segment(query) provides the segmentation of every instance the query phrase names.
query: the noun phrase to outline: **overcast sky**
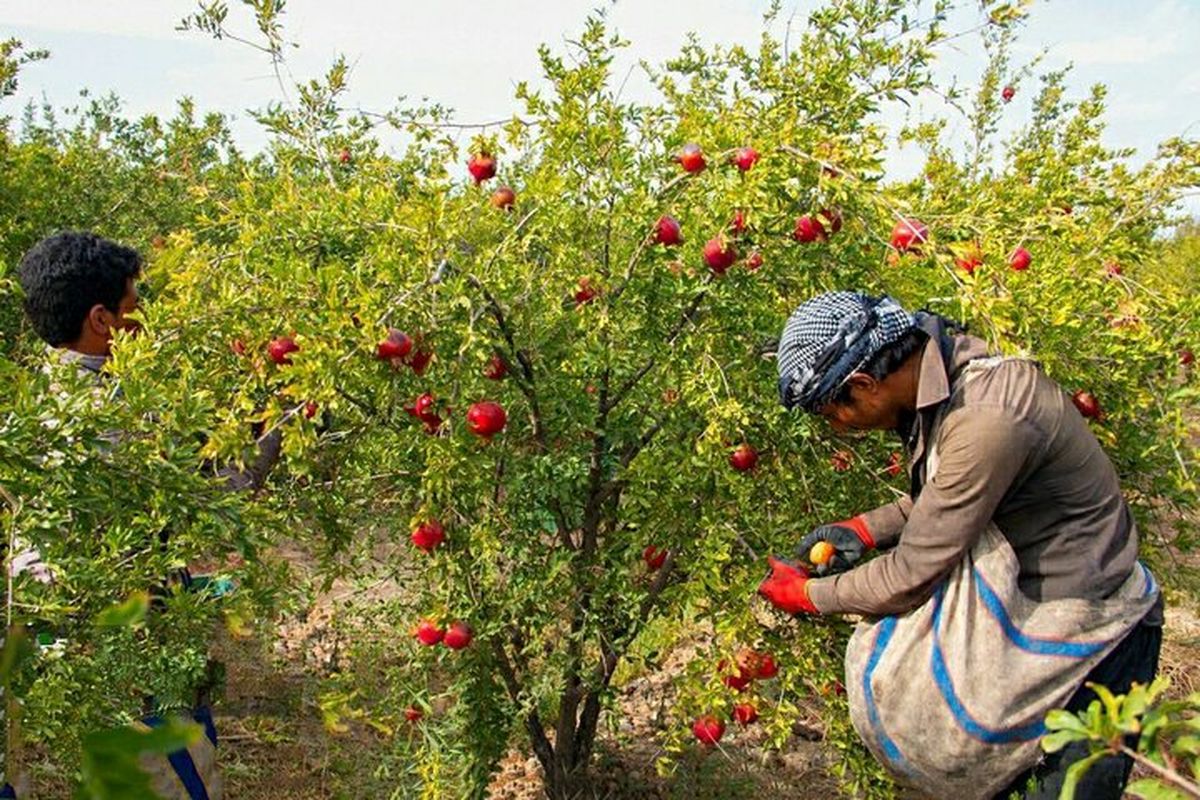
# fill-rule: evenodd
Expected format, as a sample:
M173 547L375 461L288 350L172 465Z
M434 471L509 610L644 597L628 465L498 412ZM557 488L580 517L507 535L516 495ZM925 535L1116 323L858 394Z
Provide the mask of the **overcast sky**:
M606 0L289 0L285 20L288 38L301 46L288 56L292 72L298 80L321 74L338 52L353 64L349 105L380 112L394 106L398 96L425 97L456 109L459 122L483 122L513 114L515 82L539 77L535 47L544 42L561 49L565 37L577 34L588 11ZM94 93L117 92L130 114L171 114L175 97L191 95L202 110L221 110L235 117L234 130L243 146L258 147L265 138L245 112L279 96L264 56L246 47L174 30L180 19L195 8L194 0L0 0L0 39L14 36L52 52L51 60L29 66L22 76L20 94L6 102L4 112L12 114L28 100L46 98L55 106L69 105L84 86ZM1200 137L1200 0L1038 0L1015 55L1021 62L1048 48L1047 68L1073 63L1072 93L1078 97L1094 82L1110 85L1109 145L1136 147L1145 156L1164 138L1182 134ZM765 0L618 0L609 11L613 25L631 42L620 71L638 59L659 61L677 52L687 31L695 31L704 42L753 44L761 30ZM975 39L963 39L946 55L941 74L971 85L977 80L983 57ZM1022 90L1006 112L1011 126L1028 115L1033 86ZM237 0L231 0L230 27L252 35L253 22ZM786 0L784 18L795 9L798 24L817 0ZM898 153L893 158L893 173L902 174L917 166L912 153ZM635 76L628 91L639 95L649 90ZM898 125L900 110L890 120Z

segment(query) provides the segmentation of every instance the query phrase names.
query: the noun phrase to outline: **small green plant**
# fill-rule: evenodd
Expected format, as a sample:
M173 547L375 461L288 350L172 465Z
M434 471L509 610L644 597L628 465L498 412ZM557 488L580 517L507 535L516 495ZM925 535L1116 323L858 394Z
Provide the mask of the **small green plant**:
M1073 742L1089 742L1090 754L1069 769L1061 796L1065 800L1073 800L1079 781L1096 762L1107 756L1118 754L1128 756L1150 776L1136 780L1126 789L1129 794L1147 800L1179 800L1200 797L1200 693L1193 693L1184 699L1172 700L1163 698L1171 682L1160 677L1149 685L1135 684L1127 695L1115 695L1104 686L1088 683L1098 696L1085 711L1075 714L1061 709L1047 715L1046 725L1051 732L1043 738L1042 747L1049 753L1058 752Z

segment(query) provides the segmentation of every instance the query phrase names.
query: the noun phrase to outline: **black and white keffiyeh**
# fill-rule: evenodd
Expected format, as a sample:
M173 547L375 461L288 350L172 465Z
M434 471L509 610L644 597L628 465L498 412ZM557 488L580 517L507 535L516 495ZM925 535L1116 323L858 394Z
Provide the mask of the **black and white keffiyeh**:
M899 340L916 326L915 317L888 296L873 297L855 292L839 291L825 293L802 303L789 317L779 342L777 357L781 401L788 410L798 406L813 414L829 401L852 374L861 368L884 347Z

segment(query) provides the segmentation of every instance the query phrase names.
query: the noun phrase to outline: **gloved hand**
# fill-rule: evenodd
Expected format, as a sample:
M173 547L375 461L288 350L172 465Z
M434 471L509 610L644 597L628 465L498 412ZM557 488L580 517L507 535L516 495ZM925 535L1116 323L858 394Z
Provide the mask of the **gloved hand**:
M767 558L772 572L759 584L758 593L779 610L792 614L806 613L811 614L819 613L809 598L806 585L809 579L807 570L788 561L771 557Z
M814 545L820 542L826 542L834 548L834 553L831 559L822 564L815 564L817 575L825 575L846 571L859 561L867 550L874 548L875 543L862 517L858 516L852 519L819 526L803 538L797 550L798 555L803 561L811 563L810 553Z

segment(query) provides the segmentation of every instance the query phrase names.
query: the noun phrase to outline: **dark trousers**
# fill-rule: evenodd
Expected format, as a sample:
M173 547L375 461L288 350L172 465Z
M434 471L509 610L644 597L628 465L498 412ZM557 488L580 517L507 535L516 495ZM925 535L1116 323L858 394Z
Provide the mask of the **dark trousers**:
M1116 694L1126 694L1134 682L1149 684L1157 673L1162 637L1162 627L1141 622L1088 676L1086 681L1104 685ZM1013 796L1027 800L1051 800L1058 798L1069 767L1089 754L1089 745L1084 742L1076 742L1056 753L1047 755L1038 765L1022 774L1003 792L996 796L996 800L1006 800ZM1126 756L1114 755L1105 757L1094 763L1077 786L1075 797L1085 800L1120 800L1132 767L1132 760ZM1074 713L1082 712L1097 697L1089 687L1082 686L1064 707Z

